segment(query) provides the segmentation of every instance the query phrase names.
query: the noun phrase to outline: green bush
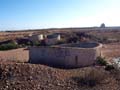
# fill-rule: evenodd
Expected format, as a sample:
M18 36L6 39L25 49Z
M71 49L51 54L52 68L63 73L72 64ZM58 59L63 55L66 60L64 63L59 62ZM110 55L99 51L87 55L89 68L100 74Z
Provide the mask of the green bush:
M36 41L34 41L33 44L33 46L40 46L40 42Z
M106 68L104 69L109 71L114 69L113 65L108 65L105 67Z
M97 57L97 64L101 65L102 66L106 66L107 64L107 60L106 62L105 58L99 57Z
M19 46L14 43L7 43L9 44L4 44L0 45L0 50L7 50L19 48L17 47Z
M57 42L56 45L63 44L66 42L62 40L61 40Z
M33 42L33 46L46 46L46 42L43 40L39 41L37 41Z

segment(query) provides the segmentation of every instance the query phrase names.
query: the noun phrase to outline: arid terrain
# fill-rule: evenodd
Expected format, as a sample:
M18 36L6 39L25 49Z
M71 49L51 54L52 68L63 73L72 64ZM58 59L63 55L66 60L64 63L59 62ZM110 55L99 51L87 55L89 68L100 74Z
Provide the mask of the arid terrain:
M25 47L24 48L12 49L13 50L0 51L0 90L120 90L120 74L119 72L114 70L109 70L111 71L105 70L105 66L100 66L98 65L80 68L74 69L62 69L48 66L39 64L32 64L28 63L29 59L29 49ZM36 30L38 31L30 31L24 32L26 31L18 32L0 32L0 39L1 41L29 36L29 34L34 33L48 33L61 32L66 34L72 35L72 33L74 33L83 32L83 31L89 35L93 36L92 39L96 41L96 37L101 40L102 40L103 46L101 50L102 54L102 56L106 58L105 60L112 62L112 59L116 57L120 57L120 44L119 39L120 31L115 31L118 33L116 33L112 31L98 31L94 30L94 31L85 30L79 31L79 29L73 30L75 29L67 30L62 29L58 30L54 30L54 29L49 31L49 30L42 31ZM114 39L110 44L108 41L105 41L112 38L116 39L114 43Z
M21 49L17 49L5 51L0 51L0 61L3 62L28 62L29 58L29 51L25 48L19 48Z
M102 51L103 57L104 57L109 60L112 60L114 58L120 57L120 43L113 43L111 44L103 45Z
M29 49L25 48L18 48L20 49L16 49L5 51L0 51L0 61L3 62L7 62L5 61L10 62L28 62L29 60ZM106 60L111 61L112 61L113 57L114 58L120 57L120 44L119 46L120 43L113 43L109 44L103 44L103 46L101 50L102 54L102 56L106 58Z
M7 64L3 63L5 64L0 64L0 90L119 90L120 86L120 83L119 78L115 78L114 75L114 73L106 71L101 67L89 67L77 69L59 69L46 66L42 65L28 64L19 64L21 63L15 64ZM95 81L90 81L93 80Z

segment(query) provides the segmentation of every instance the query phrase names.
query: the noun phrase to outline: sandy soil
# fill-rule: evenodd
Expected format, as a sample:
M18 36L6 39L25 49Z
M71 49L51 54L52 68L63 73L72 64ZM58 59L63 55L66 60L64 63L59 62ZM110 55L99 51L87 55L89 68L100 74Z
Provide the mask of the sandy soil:
M113 43L111 44L107 44L103 45L102 51L102 55L107 59L111 61L114 57L115 58L120 57L120 43Z
M29 51L25 48L19 48L21 49L17 49L5 51L0 51L0 61L9 61L7 62L12 61L23 62L27 62L29 59Z

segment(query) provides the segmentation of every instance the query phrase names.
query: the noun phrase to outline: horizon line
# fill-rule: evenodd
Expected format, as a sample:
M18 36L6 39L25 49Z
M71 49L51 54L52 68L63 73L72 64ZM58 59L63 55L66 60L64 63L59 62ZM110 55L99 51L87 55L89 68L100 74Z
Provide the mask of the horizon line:
M60 27L46 28L33 28L19 29L14 29L2 30L1 28L0 32L5 32L9 31L7 32L12 31L10 32L14 31L12 32L17 31L26 31L39 30L48 30L61 29L87 29L98 28L102 28L99 26L93 26L91 27ZM103 28L120 28L120 26L106 26Z

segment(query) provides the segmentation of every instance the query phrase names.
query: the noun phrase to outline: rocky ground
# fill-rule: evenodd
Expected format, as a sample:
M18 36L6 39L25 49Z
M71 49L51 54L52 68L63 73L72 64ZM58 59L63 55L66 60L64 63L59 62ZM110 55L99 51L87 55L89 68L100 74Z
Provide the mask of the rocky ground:
M29 58L29 52L28 50L24 48L20 48L20 49L11 50L7 51L0 51L0 90L120 90L120 75L118 72L114 71L106 71L103 67L99 66L89 67L74 69L63 69L55 68L43 65L37 64L21 63L23 62L27 62ZM102 50L103 54L107 59L120 56L119 49L120 51L120 47L119 44L110 44L108 45L104 45L103 49ZM12 63L11 61L12 59Z
M42 65L39 64L35 65L37 64L19 63L10 63L4 64L6 63L1 63L0 66L0 90L120 90L120 88L119 79L116 79L109 71L105 71L103 67L95 66L97 67L90 67L75 69L60 69Z

